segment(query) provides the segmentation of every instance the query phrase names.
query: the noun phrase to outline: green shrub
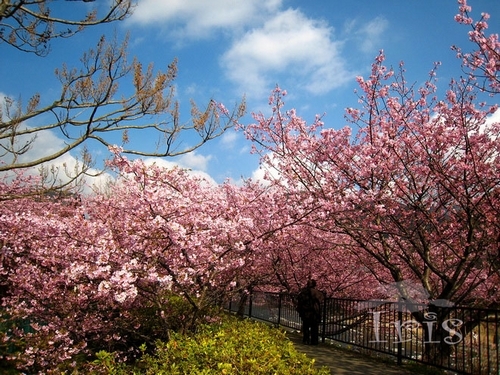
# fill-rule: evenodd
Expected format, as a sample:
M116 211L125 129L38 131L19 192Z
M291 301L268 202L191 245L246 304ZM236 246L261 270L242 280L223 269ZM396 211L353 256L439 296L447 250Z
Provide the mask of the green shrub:
M237 320L232 318L219 324L207 325L201 327L194 335L183 335L175 332L168 343L157 342L155 354L146 354L133 366L116 363L112 355L105 352L100 352L90 371L94 374L104 374L127 375L133 374L166 375L175 375L188 374L192 375L227 374L260 374L301 375L330 374L329 370L325 368L319 369L314 367L314 360L308 358L303 354L296 351L292 342L287 339L284 332L266 325L247 320Z

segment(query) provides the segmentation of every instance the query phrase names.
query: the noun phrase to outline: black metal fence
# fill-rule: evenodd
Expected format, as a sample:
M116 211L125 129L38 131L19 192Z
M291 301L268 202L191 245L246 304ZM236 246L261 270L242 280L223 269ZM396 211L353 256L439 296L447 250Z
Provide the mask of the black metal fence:
M467 307L423 305L403 302L368 301L328 298L324 302L320 332L323 342L328 339L357 347L359 351L391 355L400 364L404 361L416 361L463 374L500 375L500 310L476 309ZM234 312L239 312L246 316L297 330L301 330L301 321L295 309L295 297L287 294L255 292L243 299L234 299L229 302L228 309Z

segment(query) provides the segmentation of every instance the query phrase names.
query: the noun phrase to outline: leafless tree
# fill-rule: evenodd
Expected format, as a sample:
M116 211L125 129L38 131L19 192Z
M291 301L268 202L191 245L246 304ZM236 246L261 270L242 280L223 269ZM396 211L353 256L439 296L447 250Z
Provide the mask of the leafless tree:
M52 102L36 93L26 102L8 97L0 99L0 172L40 167L44 178L51 181L51 189L67 185L67 181L55 183L54 172L61 172L47 167L47 163L53 161L69 152L84 149L77 171L64 171L73 180L88 172L93 164L92 158L86 147L88 142L96 142L107 147L117 142L115 134L119 134L124 153L140 156L157 157L175 156L192 151L221 134L235 123L245 110L244 100L230 112L212 100L202 108L191 102L191 121L181 121L179 104L176 99L173 82L177 72L177 63L175 59L163 70L155 70L152 64L145 67L136 59L128 61L127 38L121 42L114 38L110 40L102 37L96 46L82 55L80 68L70 68L64 64L55 71L61 86L60 94ZM84 27L124 19L132 10L130 0L115 0L107 14L99 18L94 10L79 22L53 18L48 5L51 1L36 0L11 2L7 0L0 0L1 39L20 50L34 52L39 56L47 53L46 44L54 38L73 35ZM33 157L29 151L34 149L37 138L49 130L64 140L64 146ZM136 142L138 132L156 143L140 147ZM55 24L75 26L65 31L56 31ZM190 136L190 143L181 143L180 134ZM35 128L26 124L39 123Z
M133 8L131 0L114 0L110 2L110 6L104 13L99 13L96 6L89 12L79 17L68 19L66 15L71 11L70 7L75 5L68 3L67 12L63 15L57 14L53 6L54 0L0 0L0 40L22 51L34 53L41 56L48 54L50 49L50 43L54 38L70 37L90 26L94 26L124 19L131 14ZM78 0L86 3L90 0ZM70 12L74 14L79 12Z

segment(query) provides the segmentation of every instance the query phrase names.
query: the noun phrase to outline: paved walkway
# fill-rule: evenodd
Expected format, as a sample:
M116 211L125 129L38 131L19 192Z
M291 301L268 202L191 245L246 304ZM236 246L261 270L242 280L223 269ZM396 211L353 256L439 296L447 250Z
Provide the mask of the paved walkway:
M413 373L401 366L380 360L376 358L372 358L353 352L337 348L330 344L323 344L321 343L317 346L303 345L301 335L290 331L287 335L294 344L297 350L305 354L310 358L314 358L318 366L325 366L329 367L332 375L411 375Z

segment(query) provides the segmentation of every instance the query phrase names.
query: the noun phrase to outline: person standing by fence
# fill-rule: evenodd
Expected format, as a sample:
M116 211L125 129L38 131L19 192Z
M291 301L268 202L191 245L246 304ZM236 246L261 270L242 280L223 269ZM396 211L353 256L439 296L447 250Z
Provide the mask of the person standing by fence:
M297 306L297 310L302 321L303 341L304 344L318 345L319 339L319 325L321 321L321 314L323 299L323 294L316 289L316 281L311 279L307 283L306 287L299 292Z

